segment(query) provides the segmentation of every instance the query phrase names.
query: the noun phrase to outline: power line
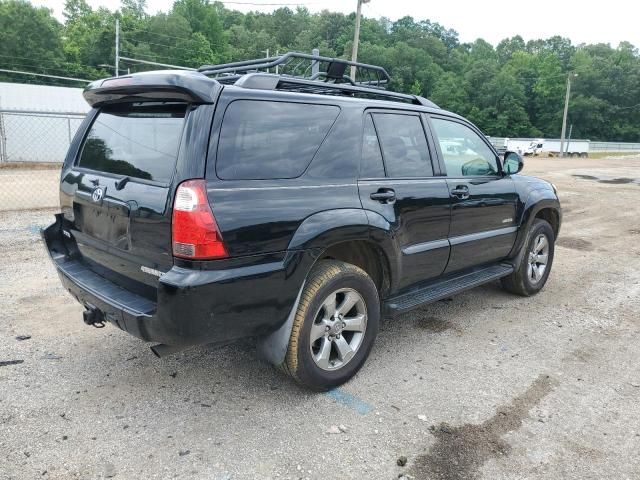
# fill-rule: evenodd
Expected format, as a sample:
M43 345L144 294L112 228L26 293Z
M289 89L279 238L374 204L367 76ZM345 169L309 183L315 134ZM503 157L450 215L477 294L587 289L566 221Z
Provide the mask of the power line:
M37 60L38 65L41 65L42 63L46 63L57 66L69 65L73 65L77 66L77 64L70 62L63 61L57 62L50 60ZM9 58L13 59L28 60L32 62L36 61L33 57L25 57L13 55L0 54L0 57Z
M616 110L626 110L635 108L640 107L640 103L637 104L625 107L622 107L614 106Z
M0 72L12 73L42 77L74 81L86 83L92 82L93 80L82 79L78 78L50 75L43 74L31 72L14 70L4 69L0 69Z
M141 44L145 44L157 46L162 47L169 49L173 49L187 51L192 52L193 50L194 49L172 45L168 45L155 43L144 40L134 39L129 39L130 42L136 42Z
M69 70L73 69L54 68L23 61L8 61L2 63L8 63L8 65L4 65L9 68L20 68L39 69L43 73L53 72L56 73L61 73L65 75L69 75Z
M160 59L166 59L170 61L174 61L175 57L171 55L151 54L138 53L134 53L130 51L123 51L122 53L130 58L141 57L144 59L149 59L150 61L154 61ZM155 62L158 63L160 62Z
M194 37L182 37L165 34L153 32L146 30L139 29L135 30L129 30L125 32L127 35L132 34L146 34L155 35L168 38L179 40L188 41L192 41ZM141 40L134 37L134 41L152 43L145 40ZM155 45L164 46L168 45L162 44L153 44ZM214 46L219 46L219 42L217 42ZM192 31L191 34L192 35L197 32ZM173 48L180 48L178 47L170 47ZM213 45L214 45L212 42L209 42Z
M198 69L193 68L175 65L156 62L147 61L145 60L132 58L123 56L121 59L122 60L136 63L152 65L178 69L195 71Z
M287 3L259 3L255 2L233 1L222 1L219 3L228 4L240 5L257 6L298 6L315 5L319 5L327 2L309 2Z
M125 33L129 34L134 33L143 33L160 36L165 37L182 40L189 40L189 38L187 37L182 37L159 33L141 29L137 29L135 30L129 30Z

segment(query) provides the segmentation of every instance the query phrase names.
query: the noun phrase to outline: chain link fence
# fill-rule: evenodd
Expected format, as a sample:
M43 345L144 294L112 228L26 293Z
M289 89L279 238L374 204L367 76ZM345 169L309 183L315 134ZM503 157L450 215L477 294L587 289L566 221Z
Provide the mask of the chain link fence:
M83 112L51 112L23 110L0 110L0 211L21 209L56 208L59 202L59 176L60 168L70 144L85 115ZM640 143L600 142L591 142L590 147L591 152L640 152ZM500 148L504 143L505 138L491 137L492 143Z
M60 168L70 144L85 115L84 113L68 112L57 113L11 110L0 110L0 211L23 209L48 208L56 207L59 202L59 176Z
M62 163L71 141L84 117L84 113L55 113L24 111L6 111L0 110L0 162L5 163L21 162L38 163Z

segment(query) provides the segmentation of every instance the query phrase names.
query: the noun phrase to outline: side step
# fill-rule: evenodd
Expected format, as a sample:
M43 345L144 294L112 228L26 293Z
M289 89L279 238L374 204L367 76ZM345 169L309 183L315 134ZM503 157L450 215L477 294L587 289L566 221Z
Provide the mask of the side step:
M420 288L398 296L388 299L384 305L384 310L386 314L391 316L403 313L425 304L431 303L461 292L509 275L514 271L514 266L507 264L493 265L456 276L438 280Z

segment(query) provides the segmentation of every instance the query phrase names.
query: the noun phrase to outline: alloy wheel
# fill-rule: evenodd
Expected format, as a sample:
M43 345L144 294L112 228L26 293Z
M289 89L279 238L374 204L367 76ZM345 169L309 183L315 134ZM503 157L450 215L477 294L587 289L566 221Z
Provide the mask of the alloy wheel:
M344 288L333 292L327 296L316 313L310 333L310 345L312 357L316 365L323 370L331 371L340 369L352 359L362 344L367 326L367 313L365 301L357 291L349 288Z
M527 272L529 280L534 284L538 284L544 276L549 260L549 240L545 234L541 233L536 238L532 245L530 253L529 251Z

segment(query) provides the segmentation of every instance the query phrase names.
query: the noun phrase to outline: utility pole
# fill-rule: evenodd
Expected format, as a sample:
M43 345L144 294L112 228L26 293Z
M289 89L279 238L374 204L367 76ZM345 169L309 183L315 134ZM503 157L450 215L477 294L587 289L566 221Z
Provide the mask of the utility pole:
M577 75L579 74L569 73L567 79L565 101L561 134L560 154L563 158L565 155L565 150L564 148L566 131L566 127L568 112L571 87L571 78L579 76Z
M319 62L315 60L313 60L311 65L312 71L312 78L317 79L317 76L319 72ZM312 50L312 55L316 57L320 55L320 50L316 48Z
M353 62L357 62L358 51L359 37L360 32L361 16L362 4L368 3L371 0L358 0L356 15L355 28L353 46L351 59ZM355 82L356 70L356 66L351 66L350 75L351 79Z
M120 28L119 19L116 18L115 29L115 76L118 77L119 75L119 62L120 58L119 51L119 44Z

